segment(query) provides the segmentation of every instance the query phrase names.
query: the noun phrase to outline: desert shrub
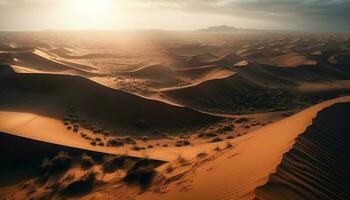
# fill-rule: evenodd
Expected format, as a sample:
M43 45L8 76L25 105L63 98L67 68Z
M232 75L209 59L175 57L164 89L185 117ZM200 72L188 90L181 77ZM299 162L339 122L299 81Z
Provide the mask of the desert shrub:
M76 133L79 132L79 128L74 128L73 131L74 132Z
M143 136L142 139L145 143L146 142L149 140L148 136Z
M135 145L136 143L136 142L131 136L127 136L123 138L124 143L132 145Z
M90 144L94 146L98 145L97 144L95 141L91 141Z
M168 147L168 144L164 144L163 147Z
M116 156L108 155L110 156L106 156L103 158L103 162L102 166L103 172L108 173L112 173L116 170L118 169L122 169L125 165L127 160L126 157L122 156Z
M69 184L64 188L62 192L64 195L71 196L80 196L86 194L92 190L93 188L94 181L96 180L96 174L92 172L89 172L82 177L82 178Z
M113 140L109 140L107 143L107 146L118 147L125 145L124 144L124 142L122 140L118 139L111 139Z
M166 168L165 167L165 171L168 173L171 173L174 169L172 165L170 164L168 164Z
M81 137L85 138L87 135L88 134L83 133L85 132L80 132Z
M187 160L181 155L179 155L176 160L178 161L176 162L179 162L181 164L186 164L187 162Z
M172 138L170 134L166 132L165 132L161 134L164 138L170 138L168 139Z
M80 162L81 160L81 166L85 169L87 169L93 166L95 163L91 156L90 156L85 153L84 152L81 156Z
M105 136L109 136L110 134L110 132L106 130L106 131L103 132L104 137Z
M87 140L92 142L93 140L93 138L88 136L83 137ZM95 140L94 142L96 143Z
M205 152L201 152L197 154L197 157L200 158L206 157L208 154Z
M185 134L183 135L182 135L179 137L183 139L187 139L191 136Z
M138 151L144 150L147 148L143 147L142 147L135 145L132 147L133 150Z
M41 167L44 172L55 173L57 173L65 171L71 166L72 159L69 155L68 153L61 151L62 152L58 152L57 155L50 160L49 159L45 159L42 164Z
M67 129L70 130L73 128L71 126L67 126Z
M221 129L226 132L231 131L233 131L233 127L232 127L228 125L225 126Z
M137 184L142 188L144 189L147 188L152 181L155 176L154 166L150 160L144 159L135 163L133 167L129 170L128 171L126 176L124 177L123 181L129 184Z
M154 148L154 146L153 145L149 145L146 147L150 148Z
M210 143L220 142L224 140L218 137L216 138L215 138L211 140L210 139Z
M176 145L177 147L190 145L190 142L187 140L180 140L176 141L175 147Z
M230 135L225 138L227 139L233 139L235 137L231 135Z
M101 138L97 137L95 139L96 142L101 142L102 141Z
M234 146L229 142L227 142L225 147L228 149L228 148L232 148Z
M98 146L104 146L106 145L102 142L100 142L99 141Z
M237 123L244 123L249 121L250 120L244 117L242 118L240 118L235 121Z
M218 134L210 132L211 133L202 133L198 134L198 137L203 138L217 137L218 135Z

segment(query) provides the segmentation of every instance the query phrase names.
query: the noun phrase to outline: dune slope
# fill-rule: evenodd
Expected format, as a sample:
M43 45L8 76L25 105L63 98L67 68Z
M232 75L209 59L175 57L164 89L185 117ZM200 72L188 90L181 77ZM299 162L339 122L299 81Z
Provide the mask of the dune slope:
M137 199L150 199L154 200L159 199L196 199L211 200L218 199L222 200L235 199L254 199L255 195L255 189L259 186L263 185L268 181L270 173L274 173L277 167L281 162L283 155L291 149L296 139L312 122L312 120L320 110L339 102L350 102L350 97L347 96L318 104L307 109L290 117L257 130L247 135L232 140L233 148L220 152L218 156L208 158L203 161L193 164L197 167L192 168L180 178L173 185L167 186L173 188L163 193L159 192L148 192L139 196ZM188 189L182 190L186 183ZM207 146L206 150L210 151L211 147ZM218 144L224 146L226 143Z
M143 128L156 129L173 129L199 125L216 121L222 118L205 114L186 108L174 106L152 100L145 99L122 91L111 89L84 78L77 76L58 75L48 74L18 74L14 72L7 66L1 66L0 75L0 86L2 94L0 98L1 103L0 106L1 110L20 112L27 112L61 119L68 108L74 106L78 113L87 118L105 122L116 126L120 126L126 128L140 128L140 122ZM21 100L16 97L22 96Z
M350 116L350 103L341 103L332 106L321 111L313 121L311 126L308 127L305 132L298 137L293 147L284 157L282 161L277 168L277 172L271 175L267 184L257 189L257 197L262 200L265 199L271 200L288 199L298 200L307 199L326 199L341 200L350 199L350 163L347 156L350 151L350 137L349 132L350 126L347 120Z

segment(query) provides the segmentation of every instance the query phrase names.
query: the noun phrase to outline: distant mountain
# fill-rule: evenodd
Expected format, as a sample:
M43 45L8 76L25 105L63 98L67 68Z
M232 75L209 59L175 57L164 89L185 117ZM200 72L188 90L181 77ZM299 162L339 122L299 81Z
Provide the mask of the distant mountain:
M197 30L197 31L202 32L235 32L252 31L256 31L258 30L250 29L246 29L238 28L231 26L223 25L219 25L221 26L214 26L202 29Z

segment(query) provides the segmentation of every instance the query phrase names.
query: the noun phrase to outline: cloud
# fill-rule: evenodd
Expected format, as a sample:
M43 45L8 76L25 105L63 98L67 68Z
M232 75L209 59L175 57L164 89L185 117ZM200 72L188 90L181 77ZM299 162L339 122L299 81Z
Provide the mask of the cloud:
M264 22L266 28L281 29L320 30L350 30L350 0L113 0L121 2L125 7L125 11L129 13L136 20L151 24L153 23L147 20L147 16L152 16L153 20L157 20L157 16L168 17L167 21L178 21L176 29L182 25L179 20L183 20L184 27L190 27L191 24L186 24L197 20L204 25L206 21L219 21L219 19L226 19L222 23L233 22L227 25L235 25L236 22L240 27L247 24L246 28L253 28L254 24L259 24L259 28L263 28ZM36 12L32 15L38 15L41 13L49 14L50 9L54 9L65 2L74 0L0 0L0 16L14 16L14 21L16 17L14 13L27 13L25 16L31 15L29 12ZM4 17L1 21L7 22ZM220 24L210 24L214 26ZM152 13L147 15L146 13Z
M349 29L350 21L350 0L186 0L132 0L132 2L141 3L144 5L156 7L163 9L171 9L180 10L184 12L196 13L205 13L221 15L230 15L243 18L258 19L262 19L282 22L311 28L322 29Z

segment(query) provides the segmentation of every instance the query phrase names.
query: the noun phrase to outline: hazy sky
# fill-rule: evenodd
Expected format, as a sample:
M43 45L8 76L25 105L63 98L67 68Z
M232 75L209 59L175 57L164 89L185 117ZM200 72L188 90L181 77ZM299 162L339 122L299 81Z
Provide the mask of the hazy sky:
M0 30L32 30L55 29L159 29L182 30L192 30L209 26L224 24L243 28L266 29L314 30L332 30L339 31L350 30L350 0L0 0Z

